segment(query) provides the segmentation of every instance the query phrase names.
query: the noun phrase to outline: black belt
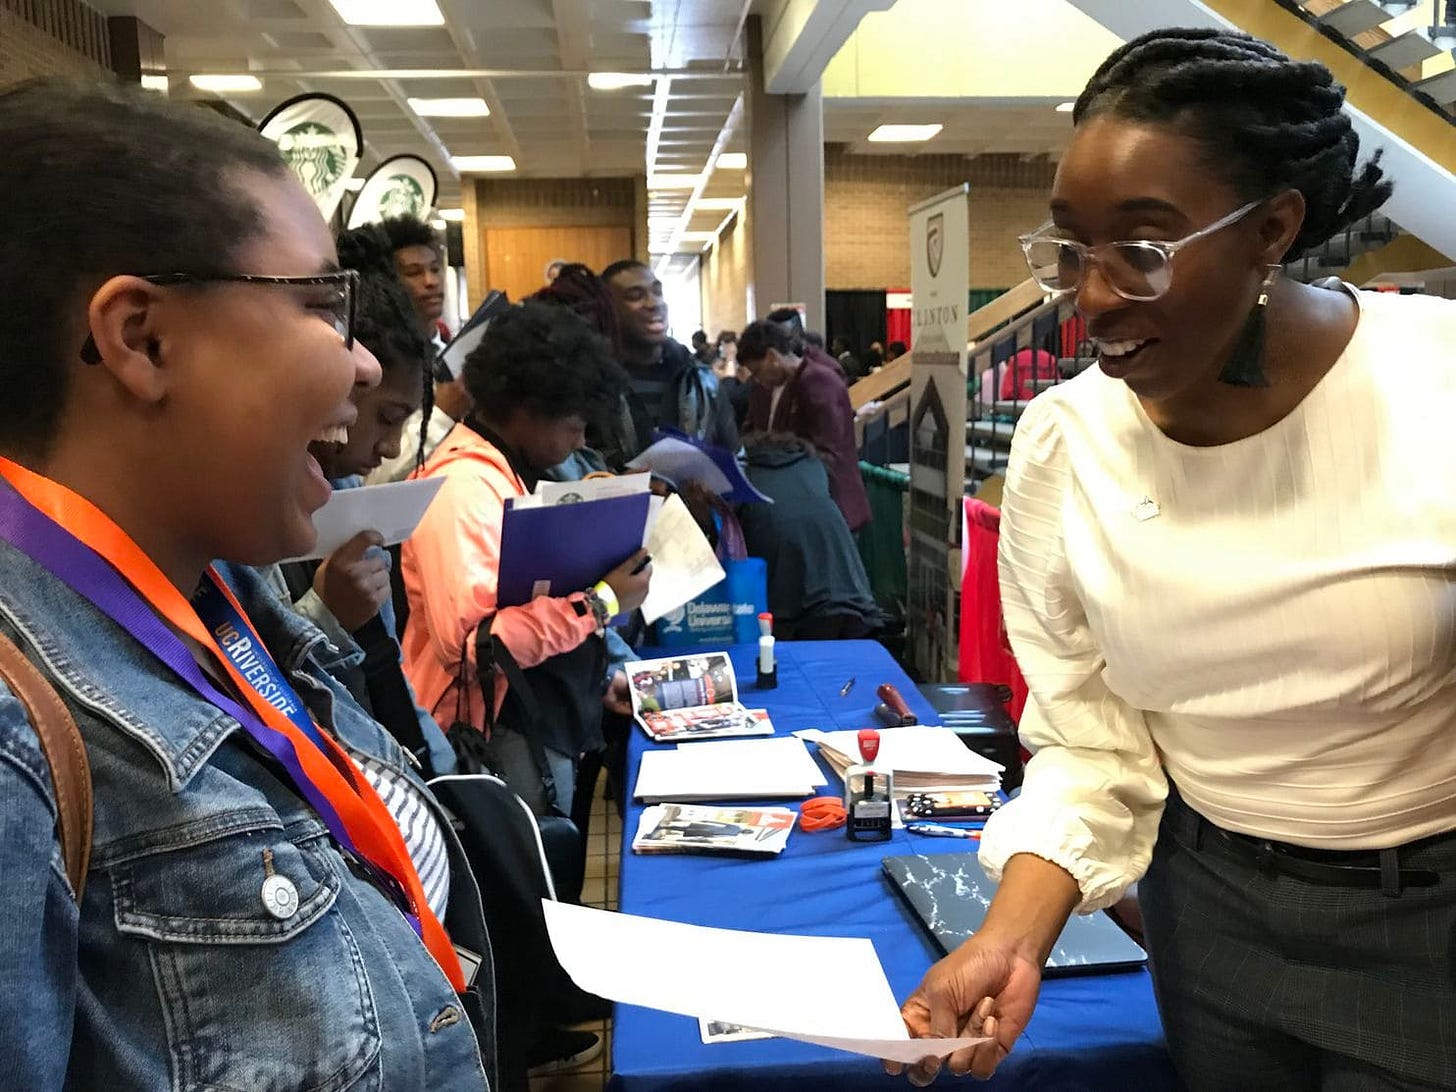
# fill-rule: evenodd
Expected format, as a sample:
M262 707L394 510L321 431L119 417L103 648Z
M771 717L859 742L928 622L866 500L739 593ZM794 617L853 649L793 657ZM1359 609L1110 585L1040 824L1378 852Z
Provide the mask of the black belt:
M1386 895L1398 896L1403 887L1428 887L1440 883L1441 874L1429 869L1399 867L1402 846L1379 851L1356 851L1346 852L1317 850L1262 839L1225 830L1206 820L1202 821L1218 835L1223 844L1268 873L1284 875L1318 885L1329 886L1381 888Z

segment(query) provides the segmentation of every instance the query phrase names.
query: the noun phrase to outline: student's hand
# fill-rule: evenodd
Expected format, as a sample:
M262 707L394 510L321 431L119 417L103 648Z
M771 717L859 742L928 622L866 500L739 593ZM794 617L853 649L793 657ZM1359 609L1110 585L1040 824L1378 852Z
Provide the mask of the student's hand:
M612 589L618 600L620 612L627 613L640 607L647 595L652 571L650 563L640 572L634 574L633 570L639 566L647 556L646 550L640 550L602 578Z
M607 711L621 715L632 715L632 706L629 685L625 672L618 670L612 676L609 682L608 688L602 699L602 704Z
M319 566L313 581L313 589L346 631L352 633L374 617L391 594L391 590L387 557L375 553L366 555L371 547L383 545L383 537L376 531L368 530L359 533L335 551Z
M457 379L452 381L436 384L434 394L435 404L453 420L460 421L468 414L473 404L473 400L464 385L463 380Z
M992 1041L951 1054L946 1062L951 1073L987 1079L1004 1059L1030 1019L1038 995L1041 978L1040 966L1015 943L976 935L932 967L900 1011L911 1037L949 1038L987 1036ZM929 1084L937 1077L943 1060L930 1058L905 1070L909 1082L919 1088ZM887 1073L898 1074L905 1068L895 1062L884 1062Z

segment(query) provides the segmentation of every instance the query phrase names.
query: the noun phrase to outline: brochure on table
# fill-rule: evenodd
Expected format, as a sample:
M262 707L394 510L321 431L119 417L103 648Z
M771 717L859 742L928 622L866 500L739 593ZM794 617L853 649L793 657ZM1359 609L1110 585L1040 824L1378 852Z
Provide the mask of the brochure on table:
M786 807L743 808L666 803L644 808L632 846L633 851L640 854L677 853L715 853L769 857L775 856L784 849L797 819L797 813Z
M638 724L657 742L680 742L729 737L771 735L774 729L765 709L749 710L739 703L735 672L726 652L709 652L645 661L630 662L623 666L628 678L634 716Z
M647 804L666 802L722 802L742 800L778 800L811 796L817 788L827 784L827 780L801 740L789 735L762 739L713 740L683 744L673 748L650 748L641 754L633 797Z

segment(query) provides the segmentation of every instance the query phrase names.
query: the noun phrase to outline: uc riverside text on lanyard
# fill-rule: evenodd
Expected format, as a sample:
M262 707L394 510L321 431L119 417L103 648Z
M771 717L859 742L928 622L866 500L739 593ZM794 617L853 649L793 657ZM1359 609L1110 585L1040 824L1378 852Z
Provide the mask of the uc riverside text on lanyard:
M336 840L369 868L376 879L402 903L409 920L457 991L465 989L463 972L445 930L430 909L396 822L355 764L329 736L318 729L224 583L210 568L190 604L125 532L85 498L4 458L0 460L0 536L106 613L203 698L231 716L284 768L298 790L318 813ZM245 701L242 706L212 684L182 640L162 619L216 657Z

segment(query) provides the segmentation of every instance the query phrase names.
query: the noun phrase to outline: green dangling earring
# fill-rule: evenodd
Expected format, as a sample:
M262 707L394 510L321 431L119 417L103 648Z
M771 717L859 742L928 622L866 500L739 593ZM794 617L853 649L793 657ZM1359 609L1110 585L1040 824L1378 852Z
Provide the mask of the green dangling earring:
M1243 387L1269 387L1270 383L1262 365L1264 348L1266 312L1271 288L1281 266L1271 265L1261 285L1257 300L1242 329L1228 360L1219 374L1219 380L1226 384Z

